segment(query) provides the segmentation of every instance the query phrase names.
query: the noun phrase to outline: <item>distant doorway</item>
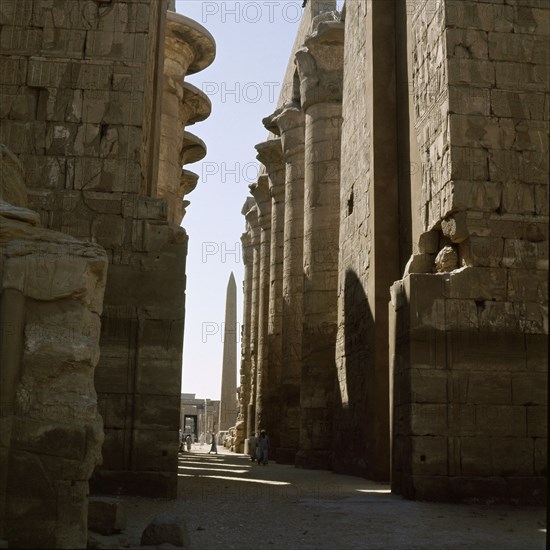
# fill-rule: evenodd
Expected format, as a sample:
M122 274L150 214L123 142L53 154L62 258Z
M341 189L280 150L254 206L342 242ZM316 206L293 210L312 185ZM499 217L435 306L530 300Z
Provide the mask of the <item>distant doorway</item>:
M185 435L190 434L194 435L194 441L198 441L198 415L184 415L183 433L185 437Z

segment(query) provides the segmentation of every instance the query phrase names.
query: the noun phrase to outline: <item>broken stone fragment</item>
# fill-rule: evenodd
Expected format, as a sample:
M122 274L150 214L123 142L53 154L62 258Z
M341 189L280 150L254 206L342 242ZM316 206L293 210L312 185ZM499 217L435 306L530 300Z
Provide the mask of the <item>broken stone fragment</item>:
M445 246L437 255L435 259L435 263L436 271L441 273L444 272L450 272L454 270L458 267L458 257L457 253L453 247L449 246Z
M170 513L162 513L155 516L143 532L141 539L141 546L150 546L161 545L165 543L171 544L177 547L188 547L190 543L187 527L183 518L178 515Z
M102 535L109 535L122 532L126 525L126 520L124 510L121 503L116 498L96 497L90 497L88 506L88 529Z

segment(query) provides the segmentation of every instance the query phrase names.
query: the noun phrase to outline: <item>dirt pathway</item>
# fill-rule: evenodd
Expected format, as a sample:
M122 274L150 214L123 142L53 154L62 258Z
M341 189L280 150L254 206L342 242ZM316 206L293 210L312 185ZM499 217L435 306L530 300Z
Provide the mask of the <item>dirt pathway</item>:
M246 456L229 453L223 448L220 455L207 455L208 447L195 445L191 453L180 454L179 498L175 501L157 499L123 498L128 520L127 538L132 545L138 545L142 530L156 513L169 511L181 513L186 519L193 550L227 549L349 549L465 549L496 550L543 549L545 542L545 512L543 508L494 505L464 505L412 502L391 494L387 485L370 482L361 478L334 474L324 471L303 470L272 463L264 467L251 462Z

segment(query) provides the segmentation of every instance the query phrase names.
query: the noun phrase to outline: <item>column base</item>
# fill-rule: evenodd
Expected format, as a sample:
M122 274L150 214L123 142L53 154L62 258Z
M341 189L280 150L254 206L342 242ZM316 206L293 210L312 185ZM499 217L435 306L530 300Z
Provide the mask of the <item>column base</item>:
M296 454L295 461L295 466L301 468L309 469L332 470L332 459L333 455L332 451L324 450L313 450L307 451L301 450Z

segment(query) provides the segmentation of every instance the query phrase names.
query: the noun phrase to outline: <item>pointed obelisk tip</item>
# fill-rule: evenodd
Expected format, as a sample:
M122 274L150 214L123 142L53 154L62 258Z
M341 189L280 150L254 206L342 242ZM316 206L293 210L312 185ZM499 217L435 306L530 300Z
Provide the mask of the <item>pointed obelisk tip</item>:
M235 284L235 278L233 272L231 272L229 279L229 284Z

